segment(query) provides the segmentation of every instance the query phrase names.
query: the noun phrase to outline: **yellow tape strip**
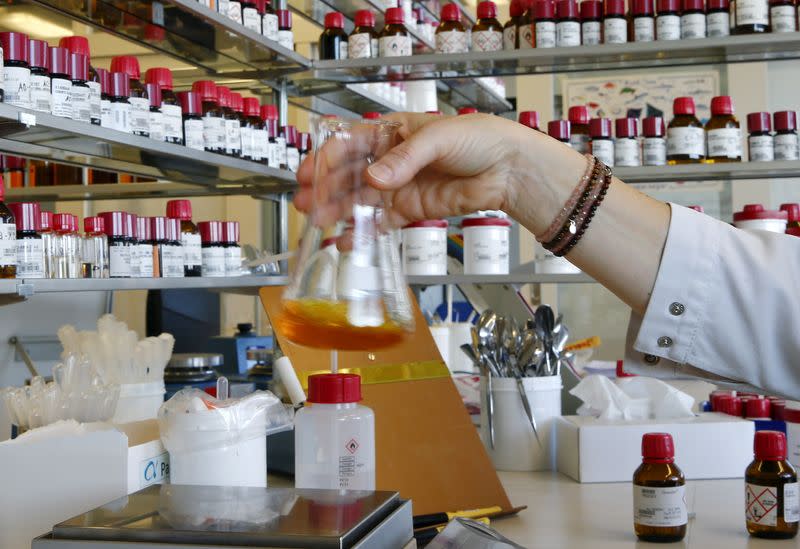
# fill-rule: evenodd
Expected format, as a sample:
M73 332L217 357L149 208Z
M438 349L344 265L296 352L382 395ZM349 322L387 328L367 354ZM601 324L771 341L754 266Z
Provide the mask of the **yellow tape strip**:
M360 375L362 379L362 384L375 384L449 377L450 373L447 367L441 360L414 362L395 364L386 364L355 368L340 368L339 373L352 373ZM308 385L308 377L315 374L330 373L330 369L322 370L298 372L298 377L303 388L307 391Z

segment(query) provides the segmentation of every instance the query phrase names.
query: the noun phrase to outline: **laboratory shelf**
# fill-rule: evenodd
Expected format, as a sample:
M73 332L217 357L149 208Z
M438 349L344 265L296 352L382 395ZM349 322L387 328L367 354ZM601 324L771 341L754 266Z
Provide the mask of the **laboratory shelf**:
M579 283L595 283L594 279L583 273L573 274L545 274L523 273L513 273L506 275L474 275L454 274L439 276L407 276L408 283L413 286L425 286L455 284L473 284L477 285L496 284L511 285L534 284Z
M269 198L262 187L257 186L232 184L213 186L192 185L188 184L165 182L148 183L77 185L63 185L6 189L6 200L10 202L21 201L34 201L41 202L64 201L105 200L159 198L185 198L211 196L252 196L258 198Z
M161 142L111 129L20 108L6 104L0 104L0 150L14 155L125 173L152 179L217 187L228 185L244 185L257 186L265 192L280 192L294 189L297 180L292 172L267 167L257 163L213 153L191 149L180 145Z
M800 161L774 161L770 162L749 162L660 166L628 167L617 167L613 169L615 175L627 183L652 183L682 181L741 180L789 178L800 177Z

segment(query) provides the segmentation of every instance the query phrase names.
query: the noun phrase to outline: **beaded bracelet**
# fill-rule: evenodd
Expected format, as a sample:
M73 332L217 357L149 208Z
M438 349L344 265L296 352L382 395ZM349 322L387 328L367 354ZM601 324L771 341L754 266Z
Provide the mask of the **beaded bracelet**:
M594 157L587 153L587 166L585 171L569 198L545 232L536 236L537 241L544 243L553 240L558 234L568 216L574 211L580 199L584 193L591 179L597 161Z
M599 161L595 160L591 174L588 180L588 184L583 187L583 192L575 204L569 210L567 216L556 235L552 240L543 242L543 247L550 251L559 248L577 233L578 227L575 221L577 215L585 205L593 190L599 187L602 183L603 164Z
M571 239L558 249L552 250L553 254L558 257L562 257L568 253L576 246L583 236L588 228L598 208L604 199L610 186L612 179L612 173L610 168L604 165L602 182L598 190L594 191L576 218L576 222L578 229L576 233Z

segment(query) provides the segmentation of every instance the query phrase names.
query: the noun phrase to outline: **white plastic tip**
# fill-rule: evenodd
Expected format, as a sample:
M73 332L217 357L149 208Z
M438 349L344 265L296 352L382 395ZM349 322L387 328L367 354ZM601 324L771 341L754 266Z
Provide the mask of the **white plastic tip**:
M273 366L285 388L288 395L294 406L298 406L306 401L306 396L290 360L287 356L282 356L275 361Z

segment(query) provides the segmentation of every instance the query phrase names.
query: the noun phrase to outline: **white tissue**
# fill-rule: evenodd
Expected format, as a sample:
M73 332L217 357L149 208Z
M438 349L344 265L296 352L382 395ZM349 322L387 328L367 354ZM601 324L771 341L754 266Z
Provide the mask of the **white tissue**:
M668 384L656 379L638 376L620 379L615 382L602 375L589 375L569 392L583 401L583 405L577 411L578 415L590 415L608 420L671 419L693 417L694 398Z

